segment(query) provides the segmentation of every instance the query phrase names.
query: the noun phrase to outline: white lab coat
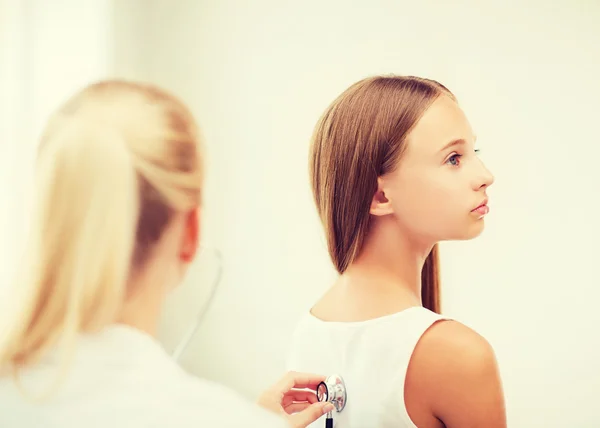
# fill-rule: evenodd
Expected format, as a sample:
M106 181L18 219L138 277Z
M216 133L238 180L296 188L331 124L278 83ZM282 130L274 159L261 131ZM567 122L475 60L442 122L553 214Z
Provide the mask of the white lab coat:
M99 334L83 336L78 340L74 359L69 366L64 382L48 402L40 404L31 401L22 394L11 378L0 378L0 428L52 428L111 427L142 428L151 427L238 428L242 427L281 428L288 427L283 419L243 399L234 392L214 383L199 379L188 374L168 355L154 338L135 329L122 325L113 325ZM26 391L35 392L51 383L59 367L59 360L56 355L50 355L38 365L22 372L22 383Z

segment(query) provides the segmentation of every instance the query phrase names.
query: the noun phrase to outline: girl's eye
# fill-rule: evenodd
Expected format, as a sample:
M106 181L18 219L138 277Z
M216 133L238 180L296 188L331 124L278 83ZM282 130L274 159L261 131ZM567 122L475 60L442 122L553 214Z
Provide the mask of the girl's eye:
M454 166L459 166L460 162L460 158L463 156L458 154L452 154L454 155L450 156L446 162L446 163L451 165Z

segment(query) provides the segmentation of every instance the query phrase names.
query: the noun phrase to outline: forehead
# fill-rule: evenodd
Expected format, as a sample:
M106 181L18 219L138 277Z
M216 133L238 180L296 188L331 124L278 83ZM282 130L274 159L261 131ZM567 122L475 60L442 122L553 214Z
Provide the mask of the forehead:
M406 155L434 155L438 153L449 143L455 140L463 139L469 143L473 143L475 138L471 127L466 116L457 103L447 96L443 95L436 99L426 111L407 137L407 144Z

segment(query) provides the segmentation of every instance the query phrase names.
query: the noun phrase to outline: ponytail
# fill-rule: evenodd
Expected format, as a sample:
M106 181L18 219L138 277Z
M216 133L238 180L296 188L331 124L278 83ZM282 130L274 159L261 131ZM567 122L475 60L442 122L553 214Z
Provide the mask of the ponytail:
M421 275L421 293L422 303L425 308L437 313L441 313L440 280L439 263L438 244L435 244L425 261Z
M51 123L38 153L34 215L30 239L25 251L22 272L16 287L22 299L5 343L0 348L0 368L11 368L15 372L18 367L33 364L50 348L57 345L69 355L77 332L97 330L114 319L123 300L133 252L138 211L138 194L136 173L122 136L112 128L90 118L57 117Z
M0 331L0 375L12 373L19 384L19 370L37 364L50 350L52 359L61 362L53 388L62 380L74 354L77 336L82 333L94 333L123 318L131 279L146 262L149 251L160 239L174 212L187 212L197 207L200 201L203 172L200 140L192 114L182 102L167 92L155 86L119 80L105 80L90 85L71 97L50 120L40 144L36 168L36 194L30 236L25 249L22 268L17 276L6 331Z

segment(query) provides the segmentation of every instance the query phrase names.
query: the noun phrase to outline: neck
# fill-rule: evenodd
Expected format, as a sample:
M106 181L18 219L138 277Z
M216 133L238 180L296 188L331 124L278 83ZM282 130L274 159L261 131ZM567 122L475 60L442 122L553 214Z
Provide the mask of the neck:
M163 302L165 297L163 289L159 284L155 284L154 281L142 281L141 279L130 286L130 290L132 290L125 303L118 321L120 323L125 324L145 332L152 336L156 336L158 324L162 309Z
M414 239L410 239L409 235L401 228L392 216L384 216L373 221L359 256L342 275L343 278L357 284L363 284L371 290L376 289L386 293L376 293L387 297L391 294L401 295L411 303L421 305L421 273L426 259L435 243L425 244Z

